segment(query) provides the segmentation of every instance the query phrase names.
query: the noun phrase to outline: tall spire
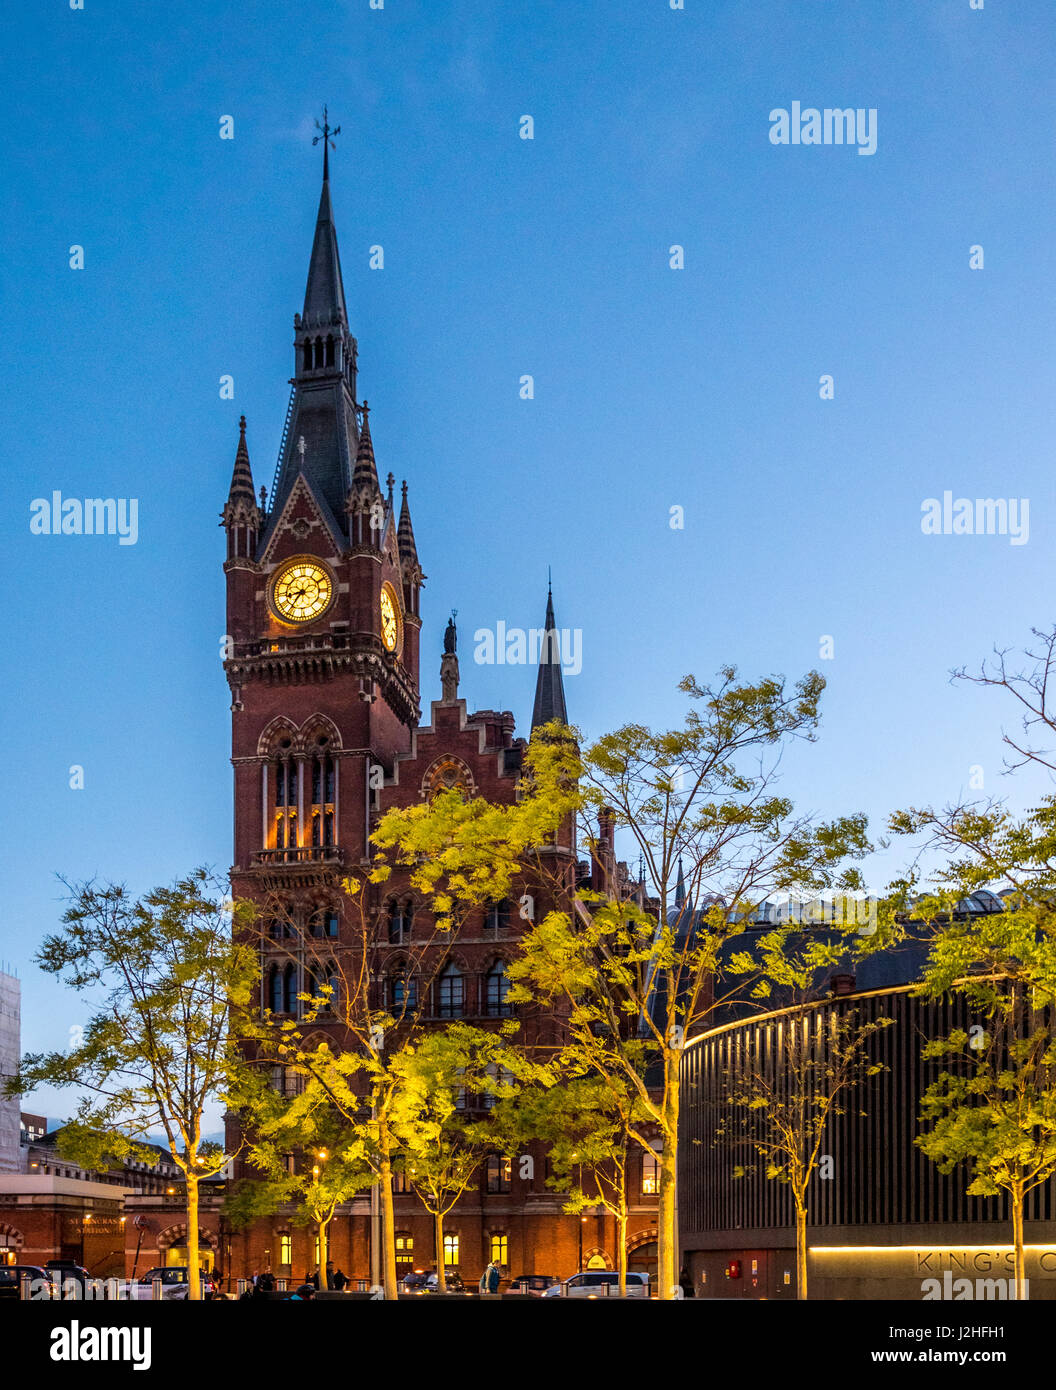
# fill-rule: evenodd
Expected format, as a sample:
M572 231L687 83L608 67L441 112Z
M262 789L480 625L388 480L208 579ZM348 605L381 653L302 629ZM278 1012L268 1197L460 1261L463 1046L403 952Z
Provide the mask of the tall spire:
M684 905L686 898L686 893L683 866L681 854L678 859L678 871L674 897L674 904L676 909L681 910Z
M328 326L347 326L347 317L337 239L327 171L323 181L307 281L302 319L307 327Z
M313 138L313 144L322 142L324 146L323 180L302 316L308 326L325 325L348 325L335 226L330 195L328 158L333 136L339 132L340 127L331 128L328 123L327 109L324 105L324 123L315 123L321 134Z
M349 329L329 183L329 143L336 130L330 127L324 107L324 122L319 128L324 146L323 180L302 314L295 315L295 375L267 528L260 544L266 549L280 521L284 507L299 474L303 474L322 511L324 522L339 544L345 531L344 514L360 437L356 419L356 341ZM306 441L303 453L296 447L300 438Z
M531 727L533 731L554 719L564 724L568 723L563 684L559 639L554 613L552 590L548 584L548 595L543 639L536 688Z

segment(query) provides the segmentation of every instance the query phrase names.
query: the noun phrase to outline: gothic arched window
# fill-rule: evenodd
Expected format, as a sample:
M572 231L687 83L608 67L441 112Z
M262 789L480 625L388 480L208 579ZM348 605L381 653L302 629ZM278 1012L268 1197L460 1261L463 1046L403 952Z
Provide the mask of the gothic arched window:
M329 750L329 737L323 733L316 738L315 749L306 772L311 788L311 844L315 847L329 847L334 844L335 806L335 787L336 779L334 758Z
M334 340L332 336L328 335L325 346L325 365L329 367L334 365Z
M456 1018L462 1016L464 1007L464 979L462 973L454 963L449 963L440 975L438 986L438 1015L443 1018Z
M388 939L390 944L402 944L410 939L413 923L413 902L409 899L401 901L394 901L390 904L388 919Z
M268 975L268 1001L271 1011L275 1013L283 1013L283 987L282 972L279 967L272 965Z
M291 963L286 965L282 973L282 990L281 994L282 1008L278 1011L290 1014L297 1014L297 996L299 992L296 966Z
M417 983L414 975L408 975L405 969L401 967L390 978L389 1004L394 1014L401 1016L406 1012L413 1011L417 1005Z
M307 372L312 370L313 360L312 343L307 339L303 345L303 370Z
M275 788L275 844L278 849L292 848L297 846L297 816L298 784L297 765L289 755L292 744L288 737L281 741L275 766L274 784Z
M499 958L493 964L485 976L485 1013L491 1016L505 1016L510 1014L512 1008L505 1000L510 987L510 982L505 970L505 962Z

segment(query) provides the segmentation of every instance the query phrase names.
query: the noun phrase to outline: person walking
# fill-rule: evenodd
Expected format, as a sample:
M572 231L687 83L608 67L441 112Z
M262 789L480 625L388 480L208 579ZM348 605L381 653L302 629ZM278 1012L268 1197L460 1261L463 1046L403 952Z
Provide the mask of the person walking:
M332 1288L336 1291L343 1291L349 1282L349 1278L344 1273L339 1266L328 1278Z
M495 1262L491 1260L482 1275L478 1286L480 1294L494 1295L498 1293L501 1277L500 1269Z

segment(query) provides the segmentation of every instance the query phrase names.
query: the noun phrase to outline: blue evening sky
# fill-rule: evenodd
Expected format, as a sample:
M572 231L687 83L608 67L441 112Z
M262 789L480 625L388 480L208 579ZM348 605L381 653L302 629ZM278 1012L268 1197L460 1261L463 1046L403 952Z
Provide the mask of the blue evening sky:
M735 662L747 676L821 667L829 682L819 743L786 758L784 786L801 806L828 815L864 808L878 829L893 807L959 797L981 764L987 793L1013 792L1022 804L1037 784L1001 779L1000 728L1014 713L996 693L948 684L948 672L1051 622L1056 270L1053 179L1056 97L1052 1L963 0L685 0L609 0L593 3L312 0L290 4L44 0L5 13L0 72L8 112L2 226L6 465L2 478L8 709L0 740L8 771L3 955L24 978L24 1045L61 1047L82 1015L31 961L60 908L55 874L121 878L137 891L202 861L226 870L231 850L228 693L218 659L224 616L222 507L243 411L256 481L271 484L292 369L292 315L300 309L319 189L320 155L309 142L324 101L341 127L331 178L348 301L380 469L407 480L424 570L423 703L438 695L441 634L450 607L459 609L463 692L475 707L512 708L525 732L535 682L531 668L472 664L474 629L539 624L551 565L559 624L582 629L583 671L566 682L570 716L590 735L631 719L663 725L682 718L677 679ZM139 541L30 535L30 502L52 494L139 499ZM956 496L1030 499L1029 544L999 536L923 536L920 504L949 490ZM792 105L877 108L878 149L771 144L769 112ZM903 862L893 851L870 868L879 887ZM521 375L535 377L535 400L519 399ZM368 267L371 245L384 246L385 270ZM833 375L835 399L819 399L821 375ZM518 138L524 114L534 117L534 141ZM84 766L84 789L68 788L73 764Z

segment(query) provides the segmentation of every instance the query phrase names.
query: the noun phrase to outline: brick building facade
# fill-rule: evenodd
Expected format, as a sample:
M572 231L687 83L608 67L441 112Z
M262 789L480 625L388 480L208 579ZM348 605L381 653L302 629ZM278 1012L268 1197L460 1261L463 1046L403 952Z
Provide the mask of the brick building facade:
M358 348L346 310L324 139L324 175L303 309L294 319L295 372L272 494L256 493L243 417L229 494L221 516L227 539L227 675L231 692L234 829L233 894L256 901L261 916L261 1002L275 1014L299 1017L298 993L338 974L342 955L354 949L356 910L340 884L369 865L370 835L383 814L452 787L500 803L514 800L525 747L510 711L472 710L459 694L457 634L452 620L437 647L440 689L425 725L420 722L420 596L424 581L404 482L397 511L392 474L380 485L368 404L357 400ZM394 876L383 892L371 887L363 896L371 919L370 970L376 1008L408 988L412 958L422 978L422 1012L432 1020L458 1018L488 1028L507 1016L505 969L525 925L514 902L495 903L444 945L442 961L414 946L432 932L431 918L406 881ZM446 1220L447 1260L474 1280L493 1256L511 1273L570 1274L587 1259L612 1268L615 1254L613 1218L564 1215L561 1197L546 1187L546 1155L533 1152L534 1172L496 1158ZM315 1266L315 1234L280 1212L243 1233L226 1230L218 1196L203 1202L202 1229L207 1261L237 1275L260 1267L297 1276ZM331 1227L331 1258L349 1274L366 1277L371 1269L371 1202L363 1196L340 1209ZM567 717L552 598L549 594L531 727ZM434 1261L431 1219L412 1192L395 1192L398 1270ZM571 891L583 876L613 882L617 871L610 826L592 867L579 862L572 829L554 844L554 879ZM640 1266L647 1267L656 1231L651 1173L639 1174L631 1228ZM529 1045L556 1040L554 1019L524 1015L520 1037ZM342 1026L322 1017L311 1030L340 1049ZM143 1212L160 1235L168 1229L166 1213ZM535 884L539 910L547 907L545 887ZM276 1067L276 1086L294 1084ZM233 1178L250 1175L236 1160Z

